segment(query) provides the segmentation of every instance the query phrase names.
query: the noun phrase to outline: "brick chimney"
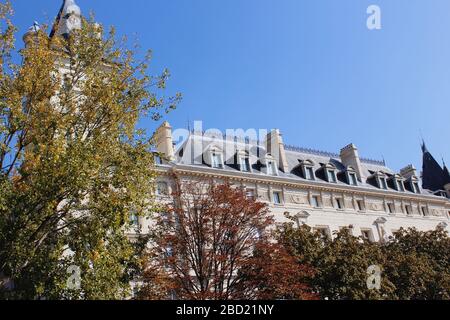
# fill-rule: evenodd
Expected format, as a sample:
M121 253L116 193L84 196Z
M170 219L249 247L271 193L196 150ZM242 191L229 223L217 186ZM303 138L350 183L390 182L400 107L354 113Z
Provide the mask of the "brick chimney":
M289 172L289 168L287 160L286 155L285 149L281 133L278 129L274 129L268 134L266 138L266 144L267 152L271 154L276 160L280 170L286 173Z
M350 166L355 170L358 177L361 181L365 178L360 159L357 147L353 144L349 144L349 145L343 148L340 153L341 162L346 166Z

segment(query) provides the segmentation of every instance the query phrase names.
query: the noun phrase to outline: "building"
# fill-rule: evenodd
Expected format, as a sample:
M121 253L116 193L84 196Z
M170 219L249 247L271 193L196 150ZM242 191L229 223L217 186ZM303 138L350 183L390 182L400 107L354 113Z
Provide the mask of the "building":
M384 161L376 161L360 157L357 147L352 144L345 147L337 154L289 146L285 145L279 130L272 131L260 142L238 137L225 138L193 131L175 148L172 139L172 129L166 121L155 133L157 152L163 156L158 161L157 169L160 175L157 195L166 197L170 194L171 172L175 172L183 178L228 180L234 184L245 187L248 195L267 203L277 222L285 221L285 214L296 217L297 224L306 224L328 237L332 237L333 233L343 228L349 228L354 236L362 236L371 241L383 241L401 228L415 227L420 230L432 230L439 227L449 230L450 208L450 186L447 168L442 169L424 146L424 164L423 177L419 176L414 166L408 165L398 173L387 167Z
M219 180L228 179L233 183L245 187L249 196L266 202L277 221L284 221L286 213L296 218L298 224L307 224L330 238L333 232L348 227L355 236L362 236L371 241L382 241L401 228L415 227L420 230L430 230L439 227L449 230L450 208L450 175L446 165L442 169L423 143L423 173L420 177L413 165L408 165L398 173L387 167L385 162L361 158L357 148L353 143L345 147L337 154L288 146L284 144L280 130L274 130L258 141L238 137L226 138L204 134L198 131L190 132L179 146L175 149L170 125L166 121L155 133L156 147L159 154L157 168L159 175L157 195L162 202L170 199L171 171L190 179L202 179L213 178ZM73 30L81 27L81 11L74 0L64 0L50 35L68 37ZM26 44L32 43L39 26L36 22L25 35L24 40ZM137 217L135 222L145 230L152 221L140 221Z

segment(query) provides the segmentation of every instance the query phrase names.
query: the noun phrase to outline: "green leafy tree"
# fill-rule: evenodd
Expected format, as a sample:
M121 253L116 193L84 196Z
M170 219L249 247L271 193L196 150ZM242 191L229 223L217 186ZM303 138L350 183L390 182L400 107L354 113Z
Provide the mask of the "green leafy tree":
M0 4L0 280L0 296L5 298L28 299L118 299L129 295L129 281L133 276L132 269L139 265L139 253L125 235L130 224L130 212L149 217L155 205L151 196L154 186L153 154L151 150L151 141L144 131L137 128L138 121L147 116L157 119L174 108L180 99L179 95L163 99L157 91L164 88L169 74L166 70L159 76L148 76L149 53L143 60L136 60L135 48L128 49L126 40L117 42L114 29L104 33L103 27L83 18L82 28L73 32L68 38L47 36L44 27L29 36L27 46L20 52L22 63L14 64L11 57L15 52L15 28L11 22L12 6L8 2ZM67 288L70 266L80 267L81 282L79 287Z
M384 246L383 250L386 257L386 263L385 267L387 275L394 284L396 288L395 294L397 299L408 300L446 300L450 299L450 239L447 232L441 228L437 228L436 230L424 232L413 229L402 229L396 233L392 240Z

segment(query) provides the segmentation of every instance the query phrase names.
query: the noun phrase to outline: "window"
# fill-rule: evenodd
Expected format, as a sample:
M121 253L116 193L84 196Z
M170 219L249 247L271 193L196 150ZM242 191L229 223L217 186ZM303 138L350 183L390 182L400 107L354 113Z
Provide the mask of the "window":
M426 206L422 206L421 208L421 212L423 216L428 216L428 208Z
M401 192L405 192L404 184L402 180L397 180L397 190Z
M157 195L161 196L168 195L168 186L167 182L159 181L161 182L157 182L156 195Z
M412 209L411 205L405 205L405 210L407 215L411 215L412 213Z
M312 167L305 167L305 178L308 180L314 180L314 172Z
M414 182L413 185L413 189L415 193L419 194L421 193L420 189L419 184L418 182Z
M247 189L246 192L246 197L251 200L255 200L256 198L255 194L255 190L253 189Z
M343 208L343 199L341 198L335 198L336 206L337 209L342 210Z
M361 238L366 241L372 242L373 240L372 230L366 229L362 229L361 232Z
M337 183L337 181L336 174L334 170L327 170L328 174L328 182Z
M250 161L248 157L241 157L240 160L240 165L241 171L248 172L250 172Z
M364 201L362 200L357 200L356 202L358 211L363 211L365 210Z
M133 227L139 227L139 218L136 214L132 213L131 215L130 213L130 222Z
M330 235L328 227L317 227L313 229L315 233L318 233L321 237L324 240L328 240L330 237Z
M214 152L212 154L212 167L218 169L223 169L222 155Z
M274 161L268 161L267 164L267 174L270 175L277 175L276 165Z
M387 186L386 178L384 177L380 177L379 180L379 184L380 188L386 190L388 189Z
M156 165L162 165L162 160L161 156L160 156L157 154L154 155L154 160Z
M389 213L393 214L394 212L395 214L395 207L394 203L388 203L387 206Z
M320 197L316 195L314 196L312 196L311 199L311 205L316 208L319 208L320 206Z
M274 204L282 204L282 197L281 192L273 192L273 200Z
M350 185L356 186L358 185L357 178L356 174L354 173L349 173L349 181Z

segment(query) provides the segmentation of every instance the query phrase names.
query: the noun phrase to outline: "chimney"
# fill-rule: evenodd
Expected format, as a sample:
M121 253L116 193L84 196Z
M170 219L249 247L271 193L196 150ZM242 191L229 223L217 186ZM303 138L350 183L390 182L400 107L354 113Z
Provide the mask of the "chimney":
M417 176L417 171L415 167L411 164L400 170L400 175L406 179L408 179L414 176L418 177Z
M349 145L343 148L340 153L341 162L347 167L350 166L355 169L357 175L360 180L362 181L365 177L362 167L357 147L353 144L349 144Z
M154 140L156 147L157 151L165 156L167 160L171 161L175 159L174 154L174 149L172 135L172 128L166 120L156 131L154 135Z
M267 152L271 154L276 160L280 170L286 173L290 172L289 171L289 167L287 161L284 145L280 131L278 129L274 129L268 134L266 138L266 142Z

